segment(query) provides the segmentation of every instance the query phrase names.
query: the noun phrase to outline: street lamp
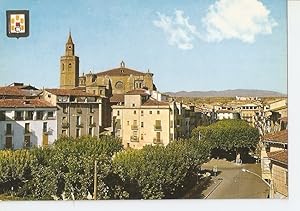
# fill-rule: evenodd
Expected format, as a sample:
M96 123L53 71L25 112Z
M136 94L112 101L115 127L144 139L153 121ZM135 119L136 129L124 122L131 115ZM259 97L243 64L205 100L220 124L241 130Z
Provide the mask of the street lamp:
M246 172L254 175L260 178L269 188L269 194L270 198L273 198L273 191L272 182L269 183L265 180L259 175L256 173L243 168L244 169L240 169L244 172Z

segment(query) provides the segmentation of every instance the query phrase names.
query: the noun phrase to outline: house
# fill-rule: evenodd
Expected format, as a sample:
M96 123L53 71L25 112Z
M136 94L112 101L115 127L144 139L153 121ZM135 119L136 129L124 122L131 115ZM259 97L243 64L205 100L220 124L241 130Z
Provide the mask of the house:
M53 105L57 107L57 131L58 136L78 137L86 135L97 136L97 138L104 129L110 125L110 112L109 108L108 101L105 97L101 97L92 93L88 93L82 90L78 89L45 89L41 95L41 98L47 101Z
M217 118L217 120L228 119L240 119L240 115L239 112L232 110L217 110L216 112Z
M268 181L273 184L274 190L274 197L277 193L287 197L287 190L288 186L287 179L288 181L287 174L287 167L288 161L287 157L288 145L288 130L284 130L276 132L267 134L268 135L263 136L260 144L261 152L261 160L262 178Z
M34 146L45 146L54 142L57 138L57 130L56 117L57 119L56 107L44 100L38 99L0 99L0 149L15 149L26 148Z
M29 85L24 85L24 83L17 83L15 82L7 86L1 87L0 88L0 99L29 99L38 98L38 97L41 92L42 91L33 86Z
M273 186L272 185L273 191L273 198L278 198L282 199L284 198L288 198L288 150L282 150L278 151L268 152L268 156L271 162L270 164Z

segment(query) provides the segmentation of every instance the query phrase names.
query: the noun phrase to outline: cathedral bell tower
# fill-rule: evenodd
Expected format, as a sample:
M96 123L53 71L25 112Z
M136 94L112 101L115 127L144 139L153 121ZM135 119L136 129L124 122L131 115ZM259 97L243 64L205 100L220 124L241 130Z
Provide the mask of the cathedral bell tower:
M71 32L70 31L69 36L67 42L65 46L65 55L61 56L60 63L60 88L67 89L71 89L77 87L79 84L79 57L75 56L75 51L74 44L72 40Z

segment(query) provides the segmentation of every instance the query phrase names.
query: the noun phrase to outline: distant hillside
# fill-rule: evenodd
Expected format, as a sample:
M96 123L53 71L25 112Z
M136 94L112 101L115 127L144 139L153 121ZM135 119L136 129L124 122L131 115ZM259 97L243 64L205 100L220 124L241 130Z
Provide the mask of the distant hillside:
M237 89L233 90L215 91L192 91L188 92L184 91L174 92L166 92L165 94L176 97L233 97L237 96L254 97L284 97L287 95L278 92L265 90L261 90L243 89Z

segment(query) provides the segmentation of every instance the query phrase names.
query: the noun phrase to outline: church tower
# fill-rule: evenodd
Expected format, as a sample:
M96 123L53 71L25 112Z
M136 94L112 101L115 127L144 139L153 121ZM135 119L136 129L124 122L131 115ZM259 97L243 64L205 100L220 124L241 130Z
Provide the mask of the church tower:
M77 87L79 84L79 57L75 56L75 53L74 44L72 40L71 32L70 31L69 36L67 42L65 46L65 55L61 56L60 63L60 88L67 89L71 89Z

